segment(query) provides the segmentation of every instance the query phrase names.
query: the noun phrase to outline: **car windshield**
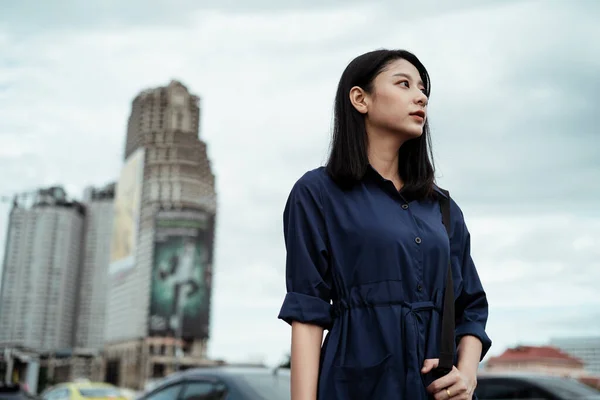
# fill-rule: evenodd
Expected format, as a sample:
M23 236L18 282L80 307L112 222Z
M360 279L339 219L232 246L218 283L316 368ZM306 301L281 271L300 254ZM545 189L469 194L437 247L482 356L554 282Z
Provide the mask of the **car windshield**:
M89 398L102 398L115 397L119 397L120 395L119 391L113 388L94 387L92 388L79 388L79 392L82 397Z
M541 386L548 389L557 394L569 399L580 399L593 400L600 399L600 392L574 380L568 379L556 379L542 378L539 382Z
M252 373L248 374L238 375L244 382L247 385L262 399L267 400L283 400L290 399L290 380L289 375L272 373Z

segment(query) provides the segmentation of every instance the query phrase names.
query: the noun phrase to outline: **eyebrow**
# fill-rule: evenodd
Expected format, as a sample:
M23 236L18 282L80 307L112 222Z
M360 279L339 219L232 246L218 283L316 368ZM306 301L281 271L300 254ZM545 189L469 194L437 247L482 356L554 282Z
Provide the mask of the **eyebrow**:
M394 77L399 76L405 77L406 78L412 81L412 77L409 75L405 73L400 72L393 75ZM425 86L421 80L419 80L417 84L423 86Z

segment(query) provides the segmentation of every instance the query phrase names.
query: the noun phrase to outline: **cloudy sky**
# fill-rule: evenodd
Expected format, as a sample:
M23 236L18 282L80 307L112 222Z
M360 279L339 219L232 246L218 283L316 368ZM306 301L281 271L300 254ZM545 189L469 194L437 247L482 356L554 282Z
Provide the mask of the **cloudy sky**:
M289 351L289 326L276 319L284 294L284 255L281 214L291 186L302 173L323 163L327 155L333 98L338 78L350 59L364 52L381 47L410 49L420 57L433 77L430 113L439 185L449 189L464 211L473 239L473 254L491 303L488 331L494 342L490 356L518 343L544 344L553 336L600 335L600 207L600 133L597 120L600 109L600 1L437 1L403 2L230 0L217 2L182 0L160 1L96 2L54 1L52 8L32 0L0 4L0 195L6 195L59 183L78 198L86 185L101 185L116 179L120 167L130 102L140 90L167 84L177 78L203 99L201 138L207 142L217 181L219 201L215 286L210 356L232 360L262 359L274 364ZM4 243L9 204L0 205L0 243Z

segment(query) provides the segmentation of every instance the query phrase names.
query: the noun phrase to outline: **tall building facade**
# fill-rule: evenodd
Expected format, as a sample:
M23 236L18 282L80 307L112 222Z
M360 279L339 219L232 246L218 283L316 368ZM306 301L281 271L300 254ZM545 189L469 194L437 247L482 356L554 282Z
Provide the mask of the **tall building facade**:
M41 352L68 350L72 348L77 316L78 284L81 253L81 242L84 226L85 209L81 203L67 201L65 192L60 186L38 191L31 207L15 203L10 213L0 298L0 342Z
M86 210L83 240L83 253L81 263L79 288L80 292L77 313L75 340L74 346L79 349L98 353L103 349L106 307L108 266L110 262L110 253L111 237L113 226L113 219L115 184L111 183L102 188L96 188L90 187L86 189L83 200Z
M585 368L587 372L600 378L600 336L596 336L594 337L573 337L553 338L550 342L551 345L559 348L563 351L582 360L585 364Z
M106 329L107 381L139 389L147 379L170 372L179 363L199 364L204 361L209 329L213 243L216 206L215 178L207 155L206 143L199 138L200 99L179 82L173 81L167 86L143 91L133 101L127 128L123 167L116 191L107 305Z
M41 389L50 381L62 382L80 378L99 379L104 373L100 355L103 348L104 321L106 298L106 286L112 228L114 183L101 189L88 188L85 202L70 201L61 186L38 190L33 196L24 194L17 197L10 213L0 296L0 352L8 356L0 360L0 368L19 381L26 379L31 391L35 391L40 381Z

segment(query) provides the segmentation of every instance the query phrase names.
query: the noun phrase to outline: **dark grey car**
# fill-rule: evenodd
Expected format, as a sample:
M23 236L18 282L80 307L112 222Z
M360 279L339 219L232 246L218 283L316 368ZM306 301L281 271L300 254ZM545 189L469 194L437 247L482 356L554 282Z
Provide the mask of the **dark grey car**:
M290 380L289 371L263 368L214 367L216 368L194 368L173 374L161 381L152 389L137 399L139 400L290 400Z
M487 374L478 376L478 384L475 392L479 400L513 400L517 399L554 400L600 400L600 392L585 385L573 379L546 375L524 374L518 374Z
M19 386L21 385L8 385L0 384L0 400L34 400L39 398L28 393Z

